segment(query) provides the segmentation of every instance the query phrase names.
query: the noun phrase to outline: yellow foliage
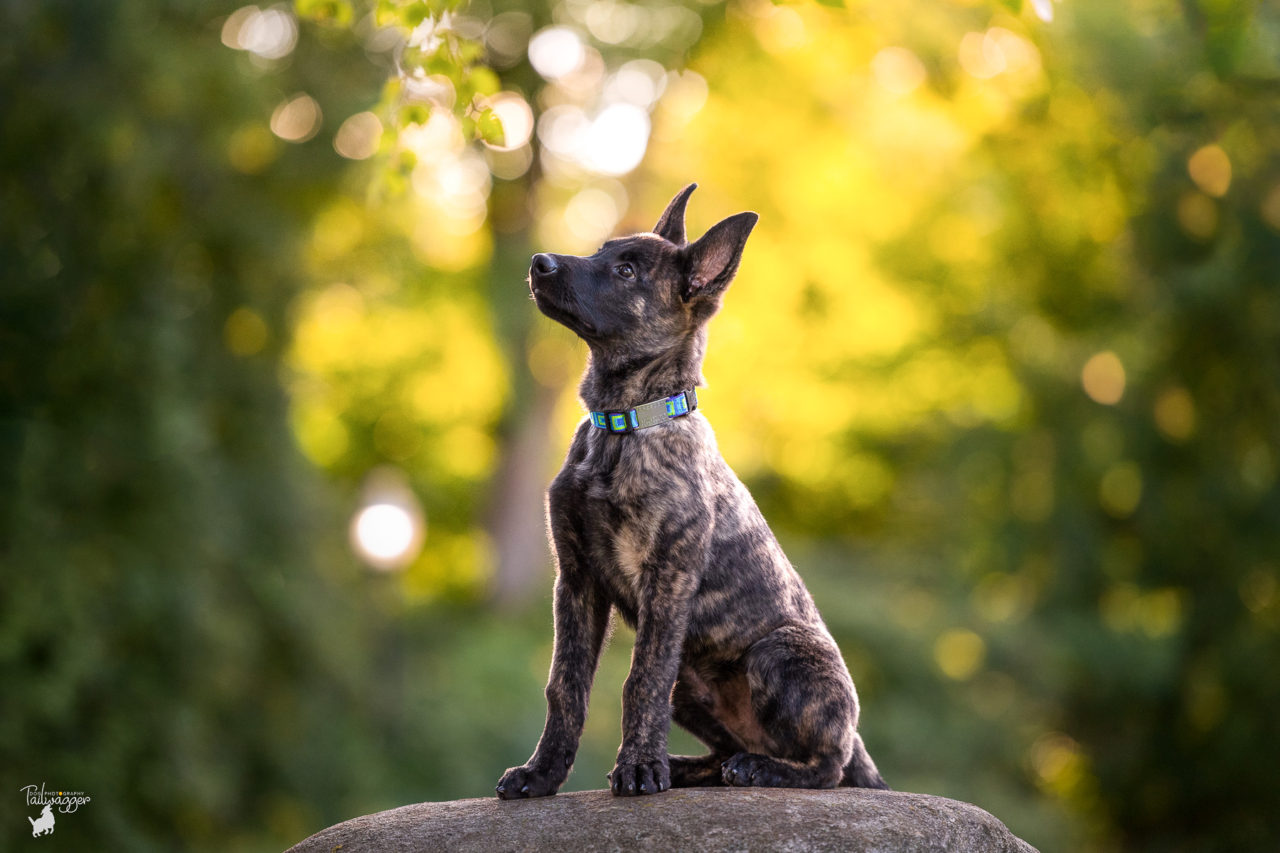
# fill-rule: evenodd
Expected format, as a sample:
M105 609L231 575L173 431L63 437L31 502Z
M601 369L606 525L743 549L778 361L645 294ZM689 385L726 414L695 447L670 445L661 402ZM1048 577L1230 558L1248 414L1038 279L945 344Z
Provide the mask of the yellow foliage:
M865 506L887 497L892 484L891 470L870 454L849 454L847 436L901 433L941 414L962 425L1013 423L1024 398L1001 342L986 338L964 348L929 345L939 326L940 299L913 280L892 278L876 255L888 241L908 238L956 271L945 296L946 304L976 310L989 296L984 276L989 260L989 236L1000 224L1001 201L980 187L964 190L956 212L936 214L939 201L955 195L956 173L980 136L1006 120L1014 103L1044 90L1038 52L1025 38L998 27L976 38L1001 65L987 80L961 74L957 91L945 97L927 83L928 69L907 47L885 47L882 33L906 22L881 28L881 39L856 17L809 5L778 11L765 4L746 4L728 18L724 32L707 46L700 72L713 84L704 108L687 123L656 127L649 165L663 189L697 179L703 188L690 205L692 237L718 218L746 207L763 215L720 316L711 327L706 403L717 423L734 425L719 435L727 457L747 477L769 467L800 484L846 494L852 505ZM932 222L927 233L908 233L920 222ZM790 49L800 39L806 50Z
M316 465L337 468L350 453L368 453L437 484L452 480L483 482L497 461L492 430L507 394L508 376L482 295L473 287L405 287L389 258L410 266L415 256L434 265L430 272L415 266L414 276L439 276L442 268L468 268L487 258L491 239L487 231L442 227L440 214L425 203L364 207L343 199L318 215L312 232L311 255L317 278L347 277L302 295L293 306L294 334L288 362L293 372L291 421L301 449ZM428 541L424 561L439 550L439 542ZM429 540L445 535L438 527Z
M437 598L445 591L473 591L480 588L492 573L494 559L492 542L481 528L473 528L457 532L437 530L426 540L423 552L405 572L403 588L410 600L423 601Z
M1185 595L1181 590L1169 587L1145 591L1133 584L1125 582L1114 584L1107 589L1100 602L1100 613L1104 622L1111 630L1121 633L1141 631L1151 638L1156 639L1173 635L1182 624Z
M291 422L294 433L304 454L314 463L323 468L337 463L349 447L348 431L337 416L337 411L322 399L295 394L291 415Z

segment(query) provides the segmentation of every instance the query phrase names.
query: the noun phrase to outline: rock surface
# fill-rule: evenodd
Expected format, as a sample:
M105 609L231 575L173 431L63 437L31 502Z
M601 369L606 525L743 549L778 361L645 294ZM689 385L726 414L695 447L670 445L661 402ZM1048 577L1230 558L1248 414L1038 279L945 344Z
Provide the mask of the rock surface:
M999 820L976 806L935 796L844 788L828 790L692 788L635 798L616 798L604 791L579 792L532 800L473 799L411 805L350 820L328 828L290 848L289 853L337 853L445 851L563 851L792 851L798 853L859 850L868 853L1035 853L1035 849L1012 834Z

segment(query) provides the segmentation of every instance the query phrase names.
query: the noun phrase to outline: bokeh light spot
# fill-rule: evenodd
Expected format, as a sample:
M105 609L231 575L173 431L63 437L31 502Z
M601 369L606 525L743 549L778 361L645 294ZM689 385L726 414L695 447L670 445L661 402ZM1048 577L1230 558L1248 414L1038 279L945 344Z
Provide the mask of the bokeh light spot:
M1222 197L1228 192L1232 178L1232 167L1229 157L1221 147L1214 143L1200 148L1192 154L1188 161L1187 168L1192 179L1203 192L1212 197Z
M709 86L706 79L692 70L678 74L674 71L668 76L666 90L659 102L658 108L664 120L657 125L669 133L678 135L679 129L690 122L706 105L709 94Z
M277 137L290 142L299 143L304 142L314 137L320 128L322 114L318 103L309 95L302 93L280 104L274 111L271 118L270 127Z
M539 139L544 147L556 155L569 159L576 158L579 154L590 122L582 109L572 105L556 105L544 111L538 121L537 132Z
M1217 207L1213 200L1202 192L1188 191L1179 199L1176 210L1176 214L1179 224L1186 233L1199 240L1209 240L1217 231L1219 217Z
M231 134L227 147L227 158L232 167L243 174L253 175L261 173L276 159L278 146L268 128L257 123L250 123L240 127Z
M1061 796L1067 795L1078 787L1085 775L1085 765L1079 744L1067 735L1055 731L1043 736L1035 742L1031 749L1031 762L1044 787Z
M390 465L373 469L366 477L359 508L352 517L349 529L350 543L356 554L367 564L375 569L392 570L404 568L418 558L425 540L426 523L421 505L401 470Z
M628 173L637 167L643 158L647 147L650 130L650 121L646 111L632 104L614 104L604 109L591 123L586 135L583 163L591 170L604 175L620 176Z
M1264 222L1274 230L1280 231L1280 184L1277 184L1267 193L1260 206L1260 213Z
M250 356L261 352L269 339L269 330L263 318L250 308L240 307L230 314L224 324L224 342L230 351L239 356Z
M1113 465L1103 476L1099 486L1099 500L1104 510L1114 518L1127 518L1135 511L1140 501L1143 489L1143 481L1140 468L1134 463L1126 461Z
M603 95L607 101L628 103L647 109L655 104L665 89L667 82L666 70L659 64L651 60L642 59L631 61L625 64L609 78L605 85Z
M603 190L595 187L589 187L576 194L567 204L564 214L566 224L575 238L585 244L599 243L607 238L619 220L621 213L613 197Z
M261 59L271 60L280 59L291 53L297 44L298 34L297 25L288 6L281 4L262 11L256 6L247 6L233 12L224 23L221 33L221 41L229 47L249 52Z
M642 19L641 10L632 4L613 0L599 0L588 5L585 11L585 23L592 36L607 44L620 44L630 39L639 29Z
M502 145L488 144L490 148L500 151L511 151L527 144L533 132L534 120L532 110L523 97L513 92L502 92L489 100L489 106L498 117L501 122L504 133Z
M553 81L567 76L581 68L586 59L586 50L582 40L578 33L567 27L555 26L543 29L533 36L528 45L528 53L530 61L536 71L547 80Z
M369 158L377 151L383 131L382 123L374 113L365 111L351 116L341 125L334 139L334 148L340 155L349 159L360 160Z
M322 467L336 464L346 452L350 445L350 436L338 412L321 400L305 399L296 393L291 417L291 425L303 453L312 462Z
M886 90L896 95L908 94L918 88L925 80L927 76L926 68L916 54L904 47L886 47L878 52L871 62L871 71L877 83Z
M971 595L974 608L983 618L992 623L1016 621L1024 616L1030 610L1032 595L1030 584L1021 575L1002 573L990 573L981 579Z
M257 6L250 6L242 7L232 12L225 20L221 32L221 41L227 47L238 50L243 49L240 36L242 30L250 19L261 14Z
M392 568L402 566L410 554L415 537L415 525L411 514L404 508L391 504L375 504L362 508L357 514L353 523L354 544L361 556L377 568Z
M484 39L490 61L497 68L508 68L519 62L523 57L528 45L533 26L531 16L522 11L509 11L495 15L486 29Z
M936 641L934 647L934 656L935 662L944 675L954 680L966 680L972 677L980 668L985 658L986 644L978 634L966 629L954 629L943 633Z
M1238 588L1239 595L1243 604L1251 613L1260 614L1275 603L1277 596L1277 580L1274 572L1263 566L1252 570L1241 579Z
M990 79L1005 71L1008 65L1005 53L997 39L990 33L969 32L962 39L959 47L958 56L962 68L970 75L978 79Z
M1122 362L1114 352L1104 351L1093 355L1085 364L1080 377L1086 394L1096 402L1108 405L1113 405L1119 402L1125 392L1126 376Z
M757 17L755 29L758 38L765 49L773 53L781 53L798 49L808 42L808 35L804 20L795 9L784 6L773 6L763 4L768 11Z
M1187 440L1194 433L1196 425L1196 415L1194 401L1187 390L1180 387L1168 389L1161 393L1154 406L1154 415L1157 426L1163 434L1171 440L1179 442Z
M1266 444L1256 440L1244 450L1240 462L1240 473L1243 483L1252 491L1258 494L1266 492L1275 481L1276 471L1274 457L1270 449Z

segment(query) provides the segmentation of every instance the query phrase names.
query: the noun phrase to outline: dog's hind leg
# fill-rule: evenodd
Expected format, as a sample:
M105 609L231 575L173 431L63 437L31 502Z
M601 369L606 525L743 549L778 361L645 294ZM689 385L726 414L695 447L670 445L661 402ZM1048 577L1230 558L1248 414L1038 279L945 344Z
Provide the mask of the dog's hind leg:
M880 774L875 763L868 753L860 735L855 733L853 752L850 760L843 770L840 786L869 788L887 790L891 789Z
M723 764L726 758L718 755L710 754L701 756L669 755L669 761L671 788L694 787L714 787L723 786Z
M722 774L726 784L738 786L829 788L840 784L845 767L853 756L858 707L853 685L837 647L826 632L816 626L790 625L781 627L754 644L744 657L751 708L760 727L768 736L770 754L740 751L726 762Z
M689 756L673 755L669 757L672 787L702 787L723 785L722 772L722 763L741 749L741 745L696 697L688 682L682 677L678 681L672 697L673 702L672 715L674 721L709 747L711 753L701 756Z

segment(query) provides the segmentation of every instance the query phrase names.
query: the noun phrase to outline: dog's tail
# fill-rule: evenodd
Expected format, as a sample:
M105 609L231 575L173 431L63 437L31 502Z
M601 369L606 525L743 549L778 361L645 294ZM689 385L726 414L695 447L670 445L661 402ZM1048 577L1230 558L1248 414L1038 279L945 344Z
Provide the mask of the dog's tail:
M36 825L36 820L28 816L28 819L34 829Z
M850 760L844 768L840 786L891 790L880 774L875 763L868 753L860 734L855 733L853 751Z

